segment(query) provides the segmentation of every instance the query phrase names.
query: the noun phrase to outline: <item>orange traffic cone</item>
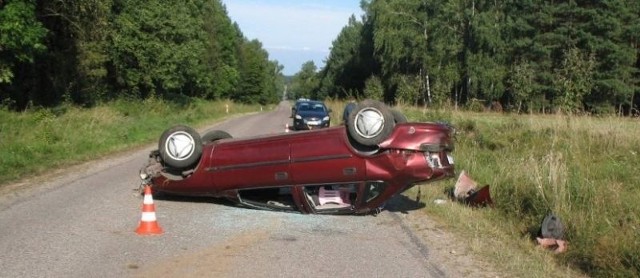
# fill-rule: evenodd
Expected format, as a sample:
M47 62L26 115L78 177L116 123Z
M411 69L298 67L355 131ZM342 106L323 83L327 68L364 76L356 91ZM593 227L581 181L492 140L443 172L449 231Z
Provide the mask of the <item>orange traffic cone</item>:
M136 233L142 235L147 235L162 234L163 232L162 228L158 225L155 212L155 207L152 196L151 187L147 185L144 190L144 199L142 209L142 213L141 220L137 229L136 228Z

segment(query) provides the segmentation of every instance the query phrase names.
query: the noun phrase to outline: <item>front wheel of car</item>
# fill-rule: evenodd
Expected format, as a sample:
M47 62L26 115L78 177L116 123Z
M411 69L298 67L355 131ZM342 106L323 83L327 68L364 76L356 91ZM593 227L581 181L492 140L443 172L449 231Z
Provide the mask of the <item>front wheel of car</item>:
M393 109L391 111L393 115L395 123L397 124L400 123L404 123L408 122L408 120L405 115L401 112L397 110Z
M193 129L189 127L180 125L168 129L161 135L159 143L159 150L160 156L165 165L175 170L183 170L194 166L200 159L202 152L202 140L199 134Z
M205 144L213 142L218 140L232 138L232 136L228 133L224 131L220 130L213 130L206 133L202 136L202 140L203 144Z
M371 100L365 100L357 105L349 115L348 125L347 123L348 132L352 139L361 144L367 146L373 146L377 145L386 139L392 132L395 125L395 121L394 116L389 108L382 102Z

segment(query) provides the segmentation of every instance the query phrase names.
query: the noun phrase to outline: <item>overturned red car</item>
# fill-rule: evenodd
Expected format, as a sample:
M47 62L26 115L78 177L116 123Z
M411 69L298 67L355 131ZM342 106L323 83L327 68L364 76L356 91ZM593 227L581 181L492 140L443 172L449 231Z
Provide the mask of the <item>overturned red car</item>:
M218 130L211 131L201 136L193 129L185 126L175 126L165 131L160 138L158 149L151 152L148 163L141 169L140 174L144 184L151 185L155 192L192 196L208 196L225 198L246 207L272 210L326 214L362 214L378 212L391 197L419 183L438 180L454 176L453 147L453 127L442 123L411 123L400 113L377 101L367 100L358 104L349 112L348 120L344 125L311 131L245 138L233 138L226 132Z

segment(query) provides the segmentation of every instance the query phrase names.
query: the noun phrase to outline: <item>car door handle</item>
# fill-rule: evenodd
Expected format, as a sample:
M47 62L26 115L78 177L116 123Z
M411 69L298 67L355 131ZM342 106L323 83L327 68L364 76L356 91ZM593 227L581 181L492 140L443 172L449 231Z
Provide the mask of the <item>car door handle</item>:
M276 173L275 174L275 179L279 181L282 180L287 180L288 178L288 173L286 172L278 172Z
M345 176L349 176L354 175L358 172L357 171L355 167L348 167L343 169L343 173Z

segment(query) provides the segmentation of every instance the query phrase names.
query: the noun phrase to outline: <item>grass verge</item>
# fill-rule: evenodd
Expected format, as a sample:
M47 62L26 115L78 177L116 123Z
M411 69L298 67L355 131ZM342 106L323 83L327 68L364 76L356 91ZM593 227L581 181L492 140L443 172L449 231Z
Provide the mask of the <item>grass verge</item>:
M0 172L0 186L25 177L42 173L55 168L75 164L93 159L115 152L150 143L157 139L163 130L174 124L185 124L195 126L212 123L229 115L259 110L258 106L235 104L230 101L206 101L194 99L176 105L159 99L151 98L143 101L118 100L89 109L63 106L52 109L34 109L26 112L16 113L0 108Z
M458 129L454 154L457 171L466 170L474 180L483 185L490 185L496 208L474 209L455 203L435 205L432 200L445 197L444 191L455 184L455 179L422 187L422 193L427 205L423 212L435 216L468 241L469 248L519 277L570 277L582 275L597 277L638 277L640 273L640 179L636 169L640 163L640 131L637 119L610 117L601 118L548 115L514 115L445 111L428 111L409 107L399 108L406 113L410 121L448 120ZM566 226L565 236L569 243L569 251L556 255L536 247L534 241L543 218L549 211L559 215ZM406 194L415 196L417 190L413 189Z

